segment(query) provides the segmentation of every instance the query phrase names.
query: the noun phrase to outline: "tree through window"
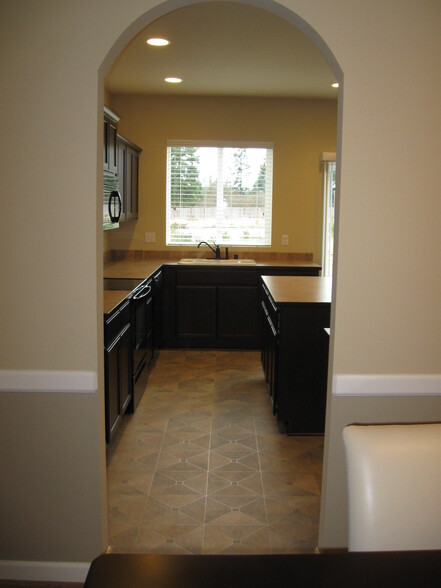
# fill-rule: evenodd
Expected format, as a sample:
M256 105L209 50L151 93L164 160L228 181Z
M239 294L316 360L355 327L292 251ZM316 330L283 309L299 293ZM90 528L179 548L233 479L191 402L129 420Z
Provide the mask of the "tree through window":
M167 148L167 188L166 219L167 245L184 245L196 244L202 241L215 242L221 245L271 245L272 181L273 146L239 146L179 144L170 143Z

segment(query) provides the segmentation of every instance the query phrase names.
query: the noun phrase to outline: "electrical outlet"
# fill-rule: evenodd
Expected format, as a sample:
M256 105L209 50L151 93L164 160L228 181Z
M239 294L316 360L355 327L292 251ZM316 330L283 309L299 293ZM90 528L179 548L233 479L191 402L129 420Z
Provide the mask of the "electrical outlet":
M282 244L283 246L287 246L289 243L289 236L287 235L282 235Z

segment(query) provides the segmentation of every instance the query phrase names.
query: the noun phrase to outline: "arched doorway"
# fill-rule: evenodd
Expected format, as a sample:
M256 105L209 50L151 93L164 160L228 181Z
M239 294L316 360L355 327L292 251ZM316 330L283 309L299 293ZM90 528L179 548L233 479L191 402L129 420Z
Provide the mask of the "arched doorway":
M102 64L99 74L100 92L100 100L99 109L102 109L103 84L105 76L121 50L135 34L160 17L175 9L192 5L192 2L176 2L169 0L144 15L132 24L117 41ZM336 78L339 82L342 91L343 74L331 51L324 41L313 28L300 17L284 7L269 0L262 2L242 2L242 4L260 7L282 18L300 30L312 40L319 49L333 71ZM340 156L342 102L340 93L339 102L337 144L337 162ZM338 171L337 174L337 194L336 235L338 235ZM330 364L332 367L332 343L331 341L330 358ZM337 264L337 255L334 255L334 271ZM328 377L332 379L332 368ZM331 404L328 400L328 412ZM334 281L334 293L335 291L335 279ZM333 316L330 323L333 324Z

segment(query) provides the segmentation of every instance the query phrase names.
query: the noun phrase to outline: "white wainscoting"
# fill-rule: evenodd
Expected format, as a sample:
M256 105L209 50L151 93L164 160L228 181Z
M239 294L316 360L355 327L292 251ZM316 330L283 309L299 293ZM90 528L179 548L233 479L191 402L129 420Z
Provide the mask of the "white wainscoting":
M334 374L333 381L333 395L340 396L441 396L441 374L415 375L397 375L393 374L389 375L368 375Z
M95 372L83 371L55 371L33 370L0 370L0 392L31 392L72 393L94 393L97 389L97 375Z
M90 563L84 562L44 562L22 561L4 561L0 560L0 578L5 580L24 581L64 582L84 583L90 567Z

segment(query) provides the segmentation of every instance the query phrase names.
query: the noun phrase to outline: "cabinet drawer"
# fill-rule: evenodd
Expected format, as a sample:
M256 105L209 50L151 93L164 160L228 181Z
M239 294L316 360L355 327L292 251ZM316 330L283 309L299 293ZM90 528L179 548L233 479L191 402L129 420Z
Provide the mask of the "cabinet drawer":
M104 342L106 347L108 347L126 325L130 323L130 301L127 300L119 306L113 313L105 318L104 329Z
M262 300L265 312L269 317L274 327L278 332L279 326L279 312L269 292L264 284L261 284L262 288L261 295L262 293Z
M257 285L259 275L256 270L252 270L241 268L227 270L223 269L214 268L210 270L202 269L176 270L176 283L179 285L191 285L195 284L214 285Z

